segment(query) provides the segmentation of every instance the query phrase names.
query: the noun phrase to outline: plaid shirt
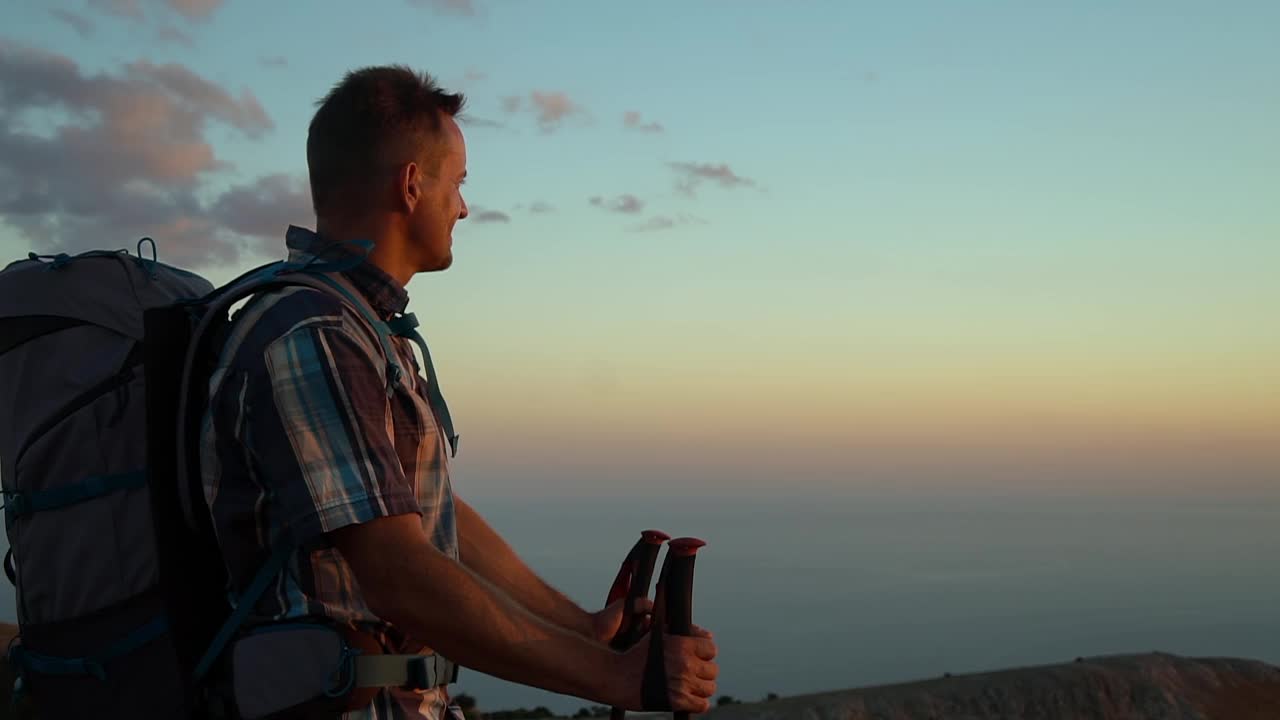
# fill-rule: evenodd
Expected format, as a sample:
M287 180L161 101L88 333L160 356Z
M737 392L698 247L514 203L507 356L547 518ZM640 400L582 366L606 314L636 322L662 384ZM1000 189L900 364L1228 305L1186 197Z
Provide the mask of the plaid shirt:
M448 446L432 414L411 341L392 338L405 377L389 397L383 352L357 310L331 293L294 286L256 297L239 312L210 383L210 405L202 428L201 463L205 495L234 590L241 593L274 549L269 539L286 529L301 547L255 608L254 620L321 616L358 627L382 641L386 653L430 653L429 649L369 612L351 569L324 533L346 526L396 514L419 513L424 531L438 550L458 559ZM383 690L368 709L343 717L376 719L442 717L449 697L442 687L427 691ZM384 320L406 310L408 294L399 283L369 262L343 274ZM321 242L314 232L290 225L286 238L290 261L310 260Z

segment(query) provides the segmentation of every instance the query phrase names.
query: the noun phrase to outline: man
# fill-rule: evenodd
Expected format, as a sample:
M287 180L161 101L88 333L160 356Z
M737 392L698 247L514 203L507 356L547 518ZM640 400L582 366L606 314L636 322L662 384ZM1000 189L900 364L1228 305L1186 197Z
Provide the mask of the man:
M638 711L647 642L621 654L606 645L622 621L621 603L590 614L538 578L473 508L453 493L449 473L450 443L429 360L421 371L409 341L391 340L405 375L400 383L389 378L383 354L356 307L336 295L307 288L289 288L256 297L240 312L213 380L202 454L205 493L232 583L241 591L272 551L270 539L283 529L303 545L254 609L256 618L325 617L362 632L389 654L437 653L465 667L519 683ZM290 226L286 239L292 260L335 259L334 243L367 238L376 244L366 261L342 278L385 321L406 310L406 285L416 273L444 270L451 265L452 227L468 213L460 189L466 174L466 145L456 120L465 99L437 88L431 78L396 65L350 72L321 102L310 125L307 152L317 231ZM665 657L671 701L676 710L705 712L716 687L715 644L701 629L695 638L668 637ZM443 686L424 690L386 689L350 718L442 718L448 706L447 689Z

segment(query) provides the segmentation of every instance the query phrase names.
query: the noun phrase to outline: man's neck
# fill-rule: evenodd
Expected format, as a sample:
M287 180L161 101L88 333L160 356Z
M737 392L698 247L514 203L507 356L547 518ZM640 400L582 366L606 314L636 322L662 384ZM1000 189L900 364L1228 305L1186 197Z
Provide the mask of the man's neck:
M402 287L406 287L416 271L413 265L406 256L405 247L390 227L377 223L347 223L332 220L328 221L317 219L316 233L332 242L337 242L349 240L371 240L375 247L368 257L368 261L396 280Z

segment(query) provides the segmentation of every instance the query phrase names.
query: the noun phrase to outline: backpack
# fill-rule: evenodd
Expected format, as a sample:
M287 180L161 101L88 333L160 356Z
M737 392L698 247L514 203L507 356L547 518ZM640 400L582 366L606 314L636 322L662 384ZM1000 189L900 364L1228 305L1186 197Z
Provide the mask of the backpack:
M30 255L0 270L0 407L0 462L6 531L10 548L3 565L15 588L20 641L9 649L20 693L27 690L45 717L88 715L113 707L138 717L181 717L181 681L159 581L159 561L149 489L144 337L144 311L211 293L214 285L197 275L121 251L49 256Z
M392 332L413 336L431 366L410 314L395 329L380 321L345 284L329 276L363 261L363 255L322 263L323 251L308 263L271 262L217 288L202 276L156 261L153 240L143 238L134 257L126 250L29 256L0 270L0 401L12 411L0 414L0 468L9 551L3 565L17 592L19 636L7 653L16 675L15 696L28 694L43 718L266 718L281 710L337 715L352 694L360 643L318 623L283 623L285 632L241 633L247 614L294 549L282 543L241 596L233 599L204 498L197 447L209 379L238 302L275 288L303 285L339 294L358 308L383 342L390 383L403 377L388 337ZM456 678L456 667L441 657L428 665L414 656L387 656L410 662L410 677L427 686ZM442 397L432 405L456 453L456 441ZM144 242L153 244L151 260L141 256ZM312 666L310 676L298 668L303 658Z

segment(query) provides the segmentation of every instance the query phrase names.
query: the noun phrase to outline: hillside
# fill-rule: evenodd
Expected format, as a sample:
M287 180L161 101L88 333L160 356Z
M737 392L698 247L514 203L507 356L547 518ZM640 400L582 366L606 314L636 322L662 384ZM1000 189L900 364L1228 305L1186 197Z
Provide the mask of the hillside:
M707 717L711 720L981 720L1009 719L1044 720L1063 718L1086 720L1272 720L1280 718L1280 668L1254 661L1231 659L1193 659L1155 653L1082 659L1068 664L1022 668L885 686L784 698L767 702L716 707Z

